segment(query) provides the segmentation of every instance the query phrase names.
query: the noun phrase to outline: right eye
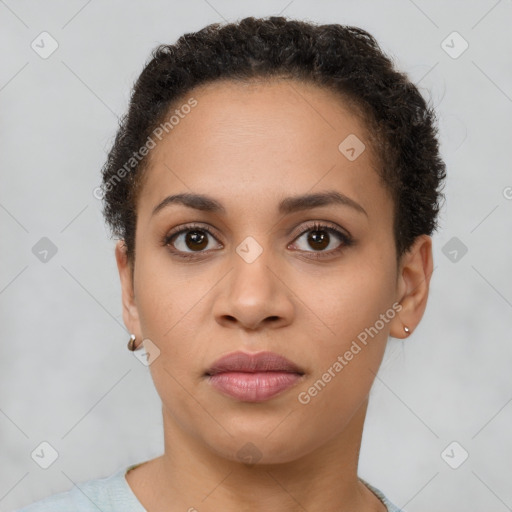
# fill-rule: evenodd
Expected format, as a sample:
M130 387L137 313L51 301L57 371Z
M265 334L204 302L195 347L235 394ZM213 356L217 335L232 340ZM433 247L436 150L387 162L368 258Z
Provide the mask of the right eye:
M217 240L209 229L200 225L186 225L166 235L162 244L168 246L170 251L178 257L189 258L195 257L195 254L203 254L210 244L208 238L210 237Z

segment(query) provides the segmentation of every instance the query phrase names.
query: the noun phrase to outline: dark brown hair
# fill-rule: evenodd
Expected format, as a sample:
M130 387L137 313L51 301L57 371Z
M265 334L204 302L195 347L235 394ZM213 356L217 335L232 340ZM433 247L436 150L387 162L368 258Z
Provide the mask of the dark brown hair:
M113 235L124 240L130 262L134 263L137 199L148 156L141 157L140 150L154 131L170 113L171 108L196 86L218 80L247 81L285 77L333 89L362 117L371 139L371 147L379 159L378 173L390 192L394 202L394 234L398 258L409 249L417 236L432 233L436 228L440 204L442 181L445 177L445 165L439 154L435 113L403 72L397 71L371 34L359 28L334 24L323 25L277 17L259 18L249 17L234 23L209 25L197 32L183 34L175 44L156 47L134 86L128 111L122 119L114 142L102 171L103 179L101 188L104 201L103 213Z

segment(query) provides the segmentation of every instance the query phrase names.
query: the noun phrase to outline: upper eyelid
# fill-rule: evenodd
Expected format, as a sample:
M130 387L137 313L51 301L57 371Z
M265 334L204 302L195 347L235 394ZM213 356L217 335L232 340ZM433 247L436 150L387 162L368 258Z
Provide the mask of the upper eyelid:
M309 231L314 229L314 224L317 224L324 228L333 230L345 237L351 239L352 237L347 230L330 221L315 219L317 220L306 221L300 224L301 228L297 227L287 231L285 236L288 236L295 232L292 242L298 237ZM186 224L173 230L164 236L165 241L175 237L185 232L190 231L195 229L199 230L203 230L207 232L212 236L216 238L218 242L223 243L216 234L217 230L208 224L203 224L199 223L194 223Z
M207 224L204 225L200 224L191 223L190 225L188 224L178 227L170 231L164 235L164 238L167 239L174 237L188 231L191 231L195 229L205 231L209 233L214 237L217 230L211 226Z

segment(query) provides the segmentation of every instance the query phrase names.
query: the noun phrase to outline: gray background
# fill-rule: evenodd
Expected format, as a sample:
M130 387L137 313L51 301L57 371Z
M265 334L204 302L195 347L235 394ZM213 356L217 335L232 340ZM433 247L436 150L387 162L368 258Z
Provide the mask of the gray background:
M100 184L100 169L117 128L117 117L125 111L131 87L153 47L213 22L274 14L321 22L357 25L369 31L437 108L443 156L448 166L447 197L440 219L442 226L434 237L434 271L429 302L422 324L405 343L391 338L384 362L374 386L361 449L360 476L384 491L393 502L410 512L512 511L512 369L512 271L512 175L510 165L512 130L511 1L400 1L392 2L276 0L236 2L224 0L158 1L20 1L0 0L0 41L2 52L0 75L0 220L2 244L0 254L0 511L8 511L89 479L107 476L122 466L156 457L163 449L160 402L147 369L126 349L128 334L122 322L120 291L113 249L92 189ZM30 456L44 440L60 454L54 464L44 471ZM45 60L30 45L46 30L60 46ZM57 253L43 262L31 250L45 236L57 247ZM455 59L444 50L459 53L464 41L449 35L456 30L470 47ZM459 463L464 449L470 457L456 470L447 465ZM443 451L453 441L459 443L454 450Z

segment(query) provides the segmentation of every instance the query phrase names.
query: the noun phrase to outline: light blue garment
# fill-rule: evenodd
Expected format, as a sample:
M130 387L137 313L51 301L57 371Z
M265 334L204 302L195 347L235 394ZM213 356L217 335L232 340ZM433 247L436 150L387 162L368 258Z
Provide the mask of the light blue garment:
M121 469L109 477L91 480L80 484L68 491L50 496L25 507L13 512L99 512L147 512L131 489L125 477L126 473L131 469L143 463L139 463ZM361 479L364 484L383 502L389 512L403 512L390 502L381 491Z
M147 512L135 496L124 475L131 469L140 464L135 464L121 469L109 477L91 480L77 485L71 490L50 496L13 512L132 512Z
M402 509L399 509L397 506L390 502L382 492L378 489L371 485L363 479L359 478L384 504L387 508L388 512L406 512Z

